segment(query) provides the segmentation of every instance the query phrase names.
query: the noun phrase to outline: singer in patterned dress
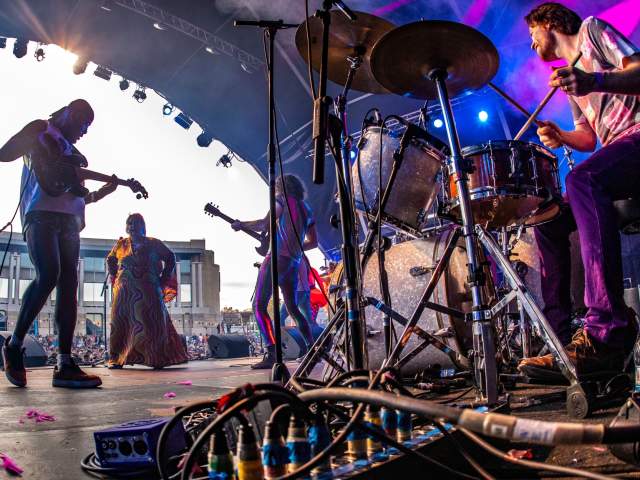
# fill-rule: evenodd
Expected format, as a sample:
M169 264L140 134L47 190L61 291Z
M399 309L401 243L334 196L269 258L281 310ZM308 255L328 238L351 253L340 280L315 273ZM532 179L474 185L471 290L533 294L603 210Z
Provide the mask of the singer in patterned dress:
M183 344L173 325L165 304L175 298L177 290L177 281L175 271L175 257L169 248L160 241L146 236L146 228L144 218L139 214L132 214L126 220L126 230L130 237L118 239L107 258L107 262L113 286L113 298L111 314L110 353L109 368L121 368L125 364L141 364L156 368L187 362L188 357Z

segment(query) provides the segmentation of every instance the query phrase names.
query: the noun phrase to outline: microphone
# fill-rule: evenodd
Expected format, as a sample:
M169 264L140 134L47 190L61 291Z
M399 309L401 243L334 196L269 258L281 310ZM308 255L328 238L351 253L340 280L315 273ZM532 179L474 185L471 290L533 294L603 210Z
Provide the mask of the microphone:
M234 20L234 26L256 26L262 28L275 28L280 29L297 28L300 24L294 24L284 23L283 20L272 21L262 20L255 21L243 20Z

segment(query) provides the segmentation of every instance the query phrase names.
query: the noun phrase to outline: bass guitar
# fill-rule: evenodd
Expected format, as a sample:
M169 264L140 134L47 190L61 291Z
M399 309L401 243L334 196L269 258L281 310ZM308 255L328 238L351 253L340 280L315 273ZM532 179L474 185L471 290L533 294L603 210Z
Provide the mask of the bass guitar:
M259 246L255 247L256 252L260 255L265 257L269 249L269 237L267 233L259 233L253 230L246 228L241 228L242 231L250 236L260 242ZM204 208L205 213L213 217L217 217L221 218L230 224L231 224L237 221L223 213L217 206L211 203L207 203Z

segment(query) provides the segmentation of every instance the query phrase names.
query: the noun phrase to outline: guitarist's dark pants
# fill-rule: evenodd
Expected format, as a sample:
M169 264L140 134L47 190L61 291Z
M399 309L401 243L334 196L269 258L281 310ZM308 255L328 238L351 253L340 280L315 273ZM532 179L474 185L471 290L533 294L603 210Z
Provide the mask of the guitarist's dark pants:
M22 304L13 335L19 339L24 339L34 320L48 299L52 291L56 287L55 321L59 337L59 352L70 355L77 314L77 305L76 294L78 283L77 269L80 243L78 222L74 215L54 212L35 211L27 214L25 221L25 234L30 258L35 268L36 276L27 288L22 299Z

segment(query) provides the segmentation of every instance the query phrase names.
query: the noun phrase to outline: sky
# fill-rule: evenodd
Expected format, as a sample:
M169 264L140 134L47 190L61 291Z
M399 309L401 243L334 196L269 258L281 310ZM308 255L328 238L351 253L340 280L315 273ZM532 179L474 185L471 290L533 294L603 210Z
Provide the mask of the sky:
M262 218L268 210L268 187L248 163L234 161L231 168L216 167L216 162L228 149L216 140L207 148L198 147L196 139L201 130L195 122L189 130L183 130L173 119L178 110L170 116L163 116L162 110L165 100L148 88L146 102L138 103L132 98L134 86L123 92L118 88L119 77L114 75L109 82L93 75L94 65L90 63L83 75L74 75L71 70L76 56L54 45L45 47L46 57L41 63L32 56L37 46L32 42L25 57L18 59L12 54L13 40L8 40L6 49L0 49L0 108L2 115L0 126L0 145L5 142L31 120L48 118L49 114L77 98L85 98L94 107L95 119L87 134L75 145L88 159L90 169L124 178L136 178L149 190L149 200L137 200L131 190L122 187L98 203L87 205L86 227L80 235L95 238L117 238L125 235L125 219L129 213L138 212L145 217L148 235L167 241L182 241L192 239L205 239L207 249L213 250L221 271L221 307L229 306L242 309L249 307L257 273L253 263L262 260L253 249L257 242L241 232L234 232L223 220L205 215L202 209L207 202L218 204L221 210L233 218L248 219ZM22 163L18 160L10 163L0 163L0 224L4 225L10 218L17 204ZM313 266L322 265L322 254L316 250L308 252ZM100 184L88 181L87 187L94 191ZM14 222L14 230L21 230L19 215Z

